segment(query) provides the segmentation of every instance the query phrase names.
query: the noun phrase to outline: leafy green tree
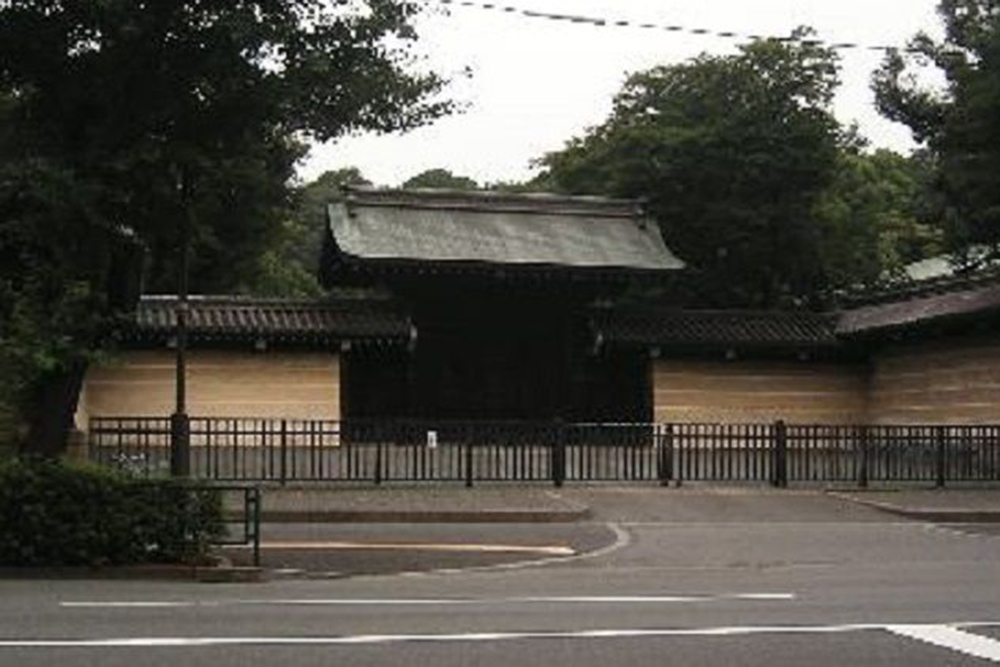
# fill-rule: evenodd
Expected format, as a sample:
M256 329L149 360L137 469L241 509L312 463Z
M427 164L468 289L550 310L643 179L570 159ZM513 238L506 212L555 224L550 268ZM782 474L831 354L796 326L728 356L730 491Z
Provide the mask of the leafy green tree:
M938 11L945 28L945 38L939 42L924 34L918 34L910 43L911 53L890 53L872 79L879 109L887 118L904 123L911 129L915 139L930 150L939 168L934 186L940 198L938 220L946 230L951 250L960 250L973 244L997 245L1000 241L1000 4L995 0L940 0ZM943 90L923 85L918 73L922 67L933 68L943 74L945 82Z
M824 284L818 246L820 234L811 214L818 199L835 177L843 132L829 109L838 80L836 54L808 40L808 31L799 30L798 41L760 41L742 47L736 56L703 55L686 64L659 67L632 75L616 98L610 119L539 162L548 171L537 180L563 191L644 198L663 230L670 247L699 272L690 286L698 305L772 307L790 300L813 297Z
M437 168L424 171L410 178L401 185L405 189L415 189L424 188L460 190L476 190L480 188L479 184L472 178L453 174L449 169Z
M523 181L498 181L487 184L484 189L495 192L512 193L522 193L543 192L554 189L554 186L546 180L537 177Z
M932 223L931 204L927 196L934 171L927 157L919 154L909 158L885 149L869 153L858 149L843 150L839 158L834 180L818 199L815 211L816 220L821 230L820 255L826 281L831 288L848 289L891 281L900 275L906 264L941 252L941 233Z
M445 82L413 67L410 45L416 37L411 23L420 3L404 0L358 0L348 3L319 0L169 0L141 3L130 0L21 0L0 3L0 297L0 366L22 419L35 386L74 364L103 328L102 320L113 310L119 245L128 240L146 249L146 287L151 291L174 291L178 249L187 228L193 250L191 285L197 291L229 291L251 283L266 262L263 252L281 239L292 202L293 166L304 153L304 139L329 140L355 130L395 131L411 128L450 111L449 102L433 101Z
M322 289L317 278L323 239L327 222L327 205L333 200L341 196L341 189L347 185L372 185L356 167L348 167L323 173L315 180L296 188L293 194L294 204L283 224L279 240L262 255L260 269L245 291L264 296L297 297L308 298L321 296Z

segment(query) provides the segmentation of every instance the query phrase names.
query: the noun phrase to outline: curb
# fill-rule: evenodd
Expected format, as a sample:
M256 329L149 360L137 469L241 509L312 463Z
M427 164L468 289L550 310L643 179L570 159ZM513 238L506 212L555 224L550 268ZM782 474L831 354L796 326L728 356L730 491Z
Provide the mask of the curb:
M835 492L827 493L836 498L872 508L887 513L911 519L933 523L1000 523L1000 509L994 510L989 510L966 508L947 509L920 507L907 507L879 501L864 499L854 495Z
M262 510L261 522L286 523L570 523L585 520L592 514L589 508L569 510L482 510L478 511L460 510ZM227 520L242 520L242 513L227 513Z
M256 567L218 566L148 565L105 567L8 567L0 568L0 579L37 580L41 579L94 580L135 580L180 581L207 583L260 583L266 580L265 569Z

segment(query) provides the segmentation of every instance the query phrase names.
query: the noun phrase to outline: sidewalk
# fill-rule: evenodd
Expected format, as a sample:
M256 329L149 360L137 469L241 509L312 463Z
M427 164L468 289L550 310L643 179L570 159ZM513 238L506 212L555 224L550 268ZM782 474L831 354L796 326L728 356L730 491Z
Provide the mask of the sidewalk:
M566 523L590 519L627 521L644 520L733 520L739 518L774 521L810 519L827 520L831 505L823 498L847 501L851 504L917 520L940 523L1000 523L1000 489L934 489L825 490L821 488L778 490L768 487L729 487L717 485L678 489L639 485L568 485L560 490L544 485L481 485L468 489L458 485L427 485L375 487L269 486L262 488L262 522L292 523ZM225 495L226 513L233 519L242 518L242 498L236 494Z
M829 495L903 517L935 523L1000 523L1000 489L986 489L974 490L945 488L936 490L921 489L888 491L831 491Z
M377 488L334 488L318 486L291 488L269 487L262 489L262 522L333 523L561 523L578 521L590 517L588 506L564 498L551 487L508 485L467 489L459 486L389 486ZM226 513L233 517L242 516L242 498L235 494L227 494L225 500Z

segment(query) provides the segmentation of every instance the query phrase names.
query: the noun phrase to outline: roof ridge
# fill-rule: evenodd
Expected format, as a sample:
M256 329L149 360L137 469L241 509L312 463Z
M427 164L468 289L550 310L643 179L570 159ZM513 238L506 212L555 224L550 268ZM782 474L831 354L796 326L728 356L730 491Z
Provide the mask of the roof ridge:
M624 305L597 309L610 312L627 313L640 313L644 312L661 315L666 314L710 315L747 317L752 316L771 316L775 315L788 316L799 316L823 318L837 317L837 313L830 311L821 311L781 309L713 308L702 309L665 306Z
M357 185L346 185L341 188L344 199L357 202L369 198L377 199L424 200L428 204L435 201L455 201L469 203L505 202L551 206L561 204L571 204L595 208L628 208L633 214L643 214L646 203L646 199L616 198L594 195L580 195L549 192L510 192L490 190L463 190L439 188L419 188L413 189L391 188Z
M1000 266L993 266L968 273L955 274L919 281L910 281L867 293L849 296L841 310L846 311L868 306L881 305L926 297L972 291L991 287L1000 286Z
M245 295L212 295L198 294L188 296L189 304L210 306L215 305L224 305L254 307L308 308L333 309L337 307L367 305L402 306L398 302L388 299L356 298L317 299L270 297L257 297ZM138 305L168 304L178 302L178 296L166 294L145 294L140 296Z

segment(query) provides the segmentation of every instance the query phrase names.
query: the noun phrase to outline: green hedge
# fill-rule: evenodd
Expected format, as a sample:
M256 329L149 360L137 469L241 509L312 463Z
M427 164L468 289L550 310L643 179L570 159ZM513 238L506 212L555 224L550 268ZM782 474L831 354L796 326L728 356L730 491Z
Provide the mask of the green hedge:
M114 564L201 562L207 555L211 542L223 533L221 496L218 491L196 483L173 480L143 480L95 467L44 460L14 460L0 464L0 565L12 566L65 565L96 566Z

